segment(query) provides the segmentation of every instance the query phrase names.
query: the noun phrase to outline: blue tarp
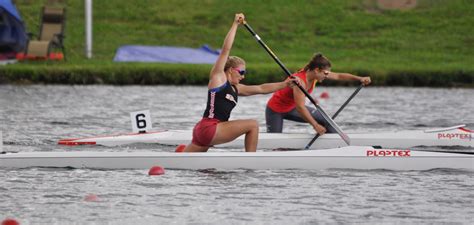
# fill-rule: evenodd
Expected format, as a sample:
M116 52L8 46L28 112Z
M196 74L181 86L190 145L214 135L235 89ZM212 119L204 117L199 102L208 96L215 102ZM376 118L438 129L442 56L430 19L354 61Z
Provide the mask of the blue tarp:
M0 48L1 52L7 52L11 51L20 52L24 50L26 46L27 42L27 36L25 28L22 20L15 6L11 0L0 0Z
M200 64L214 64L219 54L219 50L213 50L208 45L204 45L200 48L195 49L191 48L167 46L151 46L131 45L123 46L118 49L113 61L120 62L154 62L177 63Z

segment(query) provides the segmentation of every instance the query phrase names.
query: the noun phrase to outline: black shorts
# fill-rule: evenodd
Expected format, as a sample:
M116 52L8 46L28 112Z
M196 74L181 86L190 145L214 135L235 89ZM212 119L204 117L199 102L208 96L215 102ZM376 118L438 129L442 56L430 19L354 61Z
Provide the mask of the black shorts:
M283 120L285 119L297 122L308 123L300 115L296 108L295 108L290 111L286 113L281 113L275 112L267 106L265 114L266 119L267 133L281 133L283 128ZM336 133L336 130L328 123L317 109L307 106L306 107L316 121L327 129L327 133Z

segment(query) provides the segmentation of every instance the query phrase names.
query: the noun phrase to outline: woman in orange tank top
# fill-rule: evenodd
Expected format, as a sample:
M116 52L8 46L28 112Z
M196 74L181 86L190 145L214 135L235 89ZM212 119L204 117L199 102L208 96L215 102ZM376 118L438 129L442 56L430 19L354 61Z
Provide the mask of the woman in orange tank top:
M284 119L300 122L310 123L314 130L321 135L327 132L331 133L335 133L334 128L330 127L316 108L305 105L306 95L296 86L293 87L288 87L275 92L269 100L266 109L266 116L267 132L272 133L281 133L282 131ZM311 93L318 82L322 82L326 79L336 80L359 81L366 86L371 83L370 77L362 77L346 73L331 72L331 64L329 60L321 54L319 53L314 55L305 67L293 75L304 89Z

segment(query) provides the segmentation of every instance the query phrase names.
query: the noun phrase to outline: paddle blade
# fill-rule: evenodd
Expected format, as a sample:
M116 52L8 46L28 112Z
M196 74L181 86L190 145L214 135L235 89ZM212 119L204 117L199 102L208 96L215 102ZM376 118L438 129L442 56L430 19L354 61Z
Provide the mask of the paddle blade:
M348 135L344 132L342 130L328 115L323 109L323 108L316 104L317 105L315 105L317 109L330 126L334 128L338 134L344 141L347 145L350 145L350 139Z
M347 145L350 145L351 140L350 139L348 135L344 133L343 133L339 135L341 136L341 137Z

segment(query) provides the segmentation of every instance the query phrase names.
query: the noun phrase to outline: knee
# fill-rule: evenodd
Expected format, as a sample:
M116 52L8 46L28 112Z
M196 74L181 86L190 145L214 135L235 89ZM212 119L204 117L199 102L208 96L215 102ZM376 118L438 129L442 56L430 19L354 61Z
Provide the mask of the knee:
M256 130L257 131L259 130L259 126L257 121L255 120L249 120L249 123L252 130Z

